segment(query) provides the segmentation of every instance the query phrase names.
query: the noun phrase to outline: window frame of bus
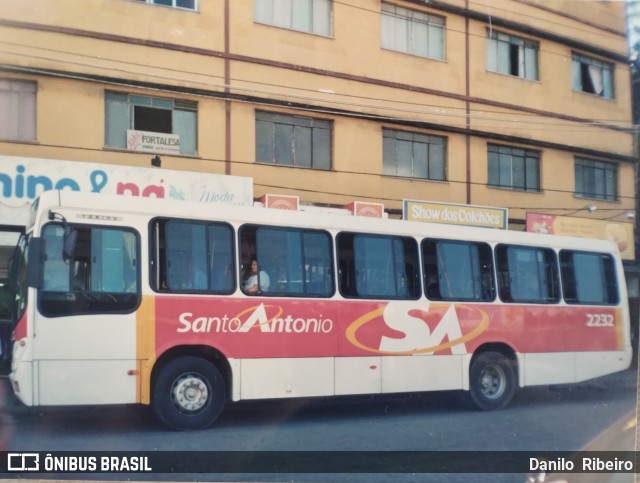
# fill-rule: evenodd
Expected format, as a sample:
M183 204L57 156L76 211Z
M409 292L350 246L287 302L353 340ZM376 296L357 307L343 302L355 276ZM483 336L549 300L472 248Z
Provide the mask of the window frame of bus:
M234 227L230 223L219 221L184 218L155 217L149 223L149 249L151 255L149 259L150 279L151 288L157 293L188 293L199 294L230 295L234 293L237 287L236 270L236 235ZM202 226L205 231L205 254L208 260L210 255L209 248L209 226L226 227L230 233L230 264L227 268L232 282L228 290L217 290L213 289L211 268L207 262L206 269L207 288L203 289L191 288L170 288L169 279L168 253L170 249L167 245L169 241L167 234L167 226L175 223Z
M562 249L559 253L562 283L562 287L565 303L573 305L600 305L613 306L620 304L620 295L616 266L614 258L610 253L581 250ZM574 261L575 255L599 257L605 266L602 267L600 280L605 283L600 285L609 300L614 300L606 302L591 300L579 300L577 292L577 281L575 268L577 265ZM565 257L571 255L571 261L566 261Z
M511 303L543 304L552 305L560 303L562 299L559 265L558 256L554 249L547 247L501 243L494 246L494 253L498 294L502 302ZM505 258L509 258L508 251L512 249L516 250L529 251L533 251L544 254L544 270L547 292L547 298L529 298L513 297L513 286L510 273L509 260L503 268ZM548 272L549 267L552 271L552 279L549 281ZM505 274L509 283L506 287L503 282L505 278ZM554 298L549 297L549 294L555 294ZM551 255L552 259L547 258ZM540 272L538 269L538 276Z
M71 263L78 263L77 250L78 242L74 248L73 257L65 262L61 251L60 258L51 261L61 261L67 266L68 284L67 290L48 290L45 283L48 244L47 232L52 226L64 230L62 223L50 222L42 226L41 237L44 242L44 248L42 254L43 265L38 289L37 306L40 313L49 318L98 314L127 314L135 312L141 303L141 270L140 266L141 254L141 235L135 228L109 225L72 224L68 226L77 232L84 231L89 233L89 266L88 275L92 274L93 255L91 242L94 230L112 231L133 234L135 243L135 256L132 261L135 272L133 280L135 284L135 291L113 292L105 291L75 290L73 282L74 268ZM61 294L57 300L47 300L47 294ZM80 264L75 267L77 276L80 271ZM120 307L109 309L116 302ZM56 309L54 303L61 307Z
M240 286L244 294L249 295L283 296L290 297L317 298L331 298L335 294L336 288L335 275L335 258L331 233L326 230L300 227L288 227L248 223L238 227L238 239L239 245L238 252L240 257L248 256L256 259L258 266L258 282L260 286L260 272L265 271L271 280L268 290L259 290L254 294L242 289L244 273L241 273ZM300 233L300 249L302 276L304 281L302 292L279 290L275 287L279 282L269 264L264 268L265 258L263 254L265 247L259 244L260 234L269 231L277 232ZM304 234L318 234L323 236L327 242L329 269L328 279L331 285L330 289L322 292L307 292L309 282L306 279L307 274L304 267L307 260L305 256L305 243ZM252 260L246 259L247 267L241 258L240 266L245 270L250 268ZM244 248L253 246L253 250L248 251ZM288 279L284 283L290 283Z
M420 272L419 249L417 240L410 236L387 235L363 232L339 232L336 237L336 247L338 262L338 286L342 296L351 299L377 299L400 300L419 300L422 295L422 290ZM378 294L372 293L362 294L358 293L358 278L355 245L355 239L365 237L372 239L383 239L401 242L403 259L401 265L405 268L403 273L407 292L406 296L397 295L399 282L395 268L393 276L396 283L396 295L392 296L382 293ZM413 268L413 274L407 274L406 268L410 264ZM407 262L407 253L411 249L412 260ZM353 289L346 282L353 282ZM393 267L399 266L394 260ZM411 283L409 278L413 279Z
M421 251L423 263L423 281L426 295L429 300L440 301L485 302L493 302L496 298L496 289L495 264L492 247L487 242L448 239L426 238L421 241ZM441 264L440 249L442 244L475 247L477 267L471 267L471 272L477 271L477 288L474 284L474 292L478 292L480 296L474 297L443 296L440 287L440 268ZM438 285L438 293L432 292L430 288L434 282ZM435 255L435 270L430 269L434 264L428 261ZM436 282L430 281L429 277L435 273ZM434 253L426 253L431 250L434 246ZM484 283L488 280L489 286Z

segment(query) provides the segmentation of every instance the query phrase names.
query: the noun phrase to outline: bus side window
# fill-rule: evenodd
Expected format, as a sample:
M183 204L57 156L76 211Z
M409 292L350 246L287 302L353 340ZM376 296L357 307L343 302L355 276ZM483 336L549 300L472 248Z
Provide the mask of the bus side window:
M249 225L240 227L240 239L244 270L243 277L243 290L248 294L260 293L262 295L312 297L331 297L334 292L332 242L330 234L323 230L311 230L307 229ZM251 263L255 257L257 264L256 273L252 273ZM250 285L258 290L251 289Z
M216 223L186 220L172 220L160 219L153 224L154 238L154 257L152 261L152 285L155 290L178 292L203 292L221 294L231 294L235 288L235 282L233 276L234 268L233 229L225 223Z
M406 237L353 233L340 233L337 238L340 275L340 291L344 297L372 298L417 299L420 294L417 243L413 238Z
M484 243L449 240L425 239L422 244L426 292L429 300L491 301L495 298L492 255L490 246Z
M555 252L550 249L533 247L509 245L497 245L496 250L496 256L500 298L505 302L524 303L541 303L546 304L559 302L560 298L559 280L556 256Z
M568 250L561 250L560 255L563 293L566 302L570 304L587 304L610 305L618 303L619 297L615 274L615 269L612 258L609 254L592 253Z

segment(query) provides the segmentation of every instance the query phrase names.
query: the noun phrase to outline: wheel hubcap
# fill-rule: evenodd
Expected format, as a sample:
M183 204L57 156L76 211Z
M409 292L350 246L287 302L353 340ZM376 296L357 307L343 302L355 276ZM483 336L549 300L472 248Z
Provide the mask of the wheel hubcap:
M480 374L480 385L483 396L490 399L495 399L500 397L504 393L506 386L506 376L504 370L498 365L493 364L485 367Z
M172 399L176 408L182 412L194 412L203 408L206 404L209 398L209 389L202 377L196 374L186 374L177 378L172 388Z

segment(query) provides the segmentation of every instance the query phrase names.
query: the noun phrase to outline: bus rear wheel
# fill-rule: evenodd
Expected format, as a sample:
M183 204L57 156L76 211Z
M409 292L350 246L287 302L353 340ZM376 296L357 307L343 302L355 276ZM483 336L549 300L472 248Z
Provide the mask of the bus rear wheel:
M207 428L213 424L223 409L226 398L226 389L222 375L215 365L199 357L186 356L175 359L162 368L155 381L152 394L152 408L157 418L170 428L178 430L190 430Z
M469 390L466 397L473 406L482 410L493 410L502 409L507 406L513 397L516 385L516 375L513 361L500 353L491 351L479 354L472 359L469 374Z

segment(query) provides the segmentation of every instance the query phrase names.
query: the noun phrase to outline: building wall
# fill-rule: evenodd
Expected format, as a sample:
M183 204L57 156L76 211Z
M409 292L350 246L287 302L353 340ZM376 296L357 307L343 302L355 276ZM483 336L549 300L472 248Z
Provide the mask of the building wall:
M267 193L297 194L302 202L341 206L355 200L381 202L396 217L405 198L507 207L512 221L521 223L527 211L572 212L591 202L598 205L598 211L579 215L624 220L624 213L635 208L635 163L631 124L631 97L622 2L581 2L511 1L478 3L455 0L438 2L392 1L388 3L446 18L445 59L435 60L380 48L380 1L354 0L333 3L333 28L331 36L314 35L254 22L253 0L200 1L199 12L153 5L133 0L83 0L82 9L76 0L26 0L4 4L0 13L1 79L22 79L37 82L37 142L0 142L0 154L148 167L150 155L105 147L105 91L197 101L198 139L196 156L161 155L165 168L254 177L255 198ZM307 116L333 121L332 167L331 171L256 164L255 110ZM382 129L386 127L447 137L445 182L383 175ZM539 150L541 191L527 192L489 187L487 143ZM539 42L539 80L527 80L486 70L486 35L494 30ZM574 161L576 155L618 165L618 201L590 200L575 195ZM573 51L614 64L615 94L612 100L571 90L571 61Z

